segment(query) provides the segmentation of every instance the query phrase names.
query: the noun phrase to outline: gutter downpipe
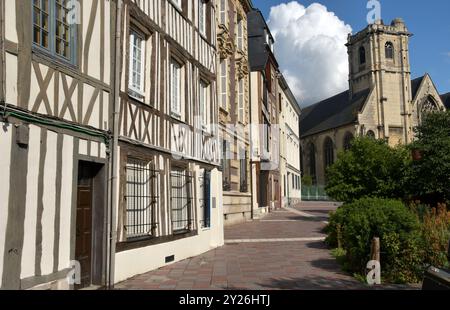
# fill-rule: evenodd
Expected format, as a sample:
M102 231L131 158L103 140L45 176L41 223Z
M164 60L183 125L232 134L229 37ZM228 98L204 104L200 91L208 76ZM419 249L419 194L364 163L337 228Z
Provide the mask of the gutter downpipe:
M119 121L119 103L120 81L121 45L121 13L123 4L122 0L116 0L116 20L114 62L114 86L113 113L112 117L113 125L110 162L110 176L109 185L110 189L109 206L109 221L108 225L109 247L109 259L107 265L107 281L108 289L112 289L114 286L115 256L115 248L117 237L117 231L115 226L116 220L116 207L118 204L117 194L118 178L118 145L119 141L118 137Z

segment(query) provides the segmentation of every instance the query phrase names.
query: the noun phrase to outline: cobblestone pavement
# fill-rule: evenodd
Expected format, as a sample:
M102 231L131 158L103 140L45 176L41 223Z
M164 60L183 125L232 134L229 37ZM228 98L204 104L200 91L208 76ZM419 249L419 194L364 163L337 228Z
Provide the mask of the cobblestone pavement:
M330 254L323 241L325 235L321 232L328 217L329 211L336 209L336 205L329 203L304 203L289 210L276 211L259 220L225 228L226 245L222 247L203 254L130 279L116 285L116 289L178 289L182 290L229 289L342 289L363 289L367 287L341 271L337 262Z

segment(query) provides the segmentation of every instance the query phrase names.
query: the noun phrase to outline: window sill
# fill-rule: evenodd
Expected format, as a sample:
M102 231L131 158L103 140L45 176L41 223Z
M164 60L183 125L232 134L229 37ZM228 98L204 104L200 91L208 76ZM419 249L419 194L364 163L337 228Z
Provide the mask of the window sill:
M132 99L141 103L146 104L148 104L145 101L145 96L135 90L134 90L130 88L128 91L128 96Z
M172 112L171 110L170 115L173 119L179 120L177 121L183 122L181 115L175 112Z
M227 111L225 107L221 106L219 108L221 112L228 116L229 112Z
M164 243L171 242L182 239L192 237L198 235L198 230L192 231L183 231L183 233L174 234L169 236L157 237L146 238L145 240L140 239L138 240L132 240L121 242L116 243L116 253L128 251L130 250L142 248L150 246Z
M200 36L203 40L208 41L208 39L206 33L207 32L203 33L203 32L199 30L198 33L199 31Z
M78 66L73 63L73 61L68 60L58 56L52 54L44 49L37 46L33 44L32 49L32 54L37 57L45 60L56 65L63 66L70 69L78 71Z

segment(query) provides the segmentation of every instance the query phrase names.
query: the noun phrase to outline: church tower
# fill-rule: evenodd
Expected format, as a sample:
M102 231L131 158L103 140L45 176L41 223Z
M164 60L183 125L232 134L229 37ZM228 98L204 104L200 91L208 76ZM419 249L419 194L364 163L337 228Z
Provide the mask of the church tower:
M372 100L369 104L373 105L372 110L378 133L374 134L379 138L388 138L391 144L410 142L413 136L411 121L412 108L411 73L409 59L409 39L411 35L402 19L396 18L390 25L386 25L380 20L354 35L349 35L347 44L349 59L349 87L351 96L366 89L373 90Z

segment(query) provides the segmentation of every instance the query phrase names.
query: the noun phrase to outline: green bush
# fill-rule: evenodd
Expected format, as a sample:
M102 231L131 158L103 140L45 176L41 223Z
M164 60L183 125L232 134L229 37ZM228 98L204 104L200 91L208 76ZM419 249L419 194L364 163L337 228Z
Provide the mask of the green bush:
M374 237L380 237L382 275L387 281L396 283L413 282L420 280L422 267L421 262L422 253L420 238L420 224L416 215L400 201L388 199L372 198L363 198L352 203L343 205L330 218L330 222L326 229L328 234L327 243L335 248L340 243L346 254L346 265L354 272L365 275L366 263L370 261L371 243Z
M403 147L392 148L383 140L376 140L365 137L357 138L353 141L349 150L338 154L338 159L327 171L327 184L326 191L328 195L336 201L351 202L364 197L401 198L405 196L404 184L405 175L410 175L407 172L410 166L411 157L409 152Z
M422 247L424 251L423 262L426 265L430 265L441 268L444 267L448 267L448 263L447 254L450 236L450 212L448 212L445 205L440 205L436 208L427 208L425 212L422 216L421 225L421 237Z
M420 160L412 162L408 175L406 188L408 189L409 193L412 198L420 200L435 207L439 203L445 203L450 204L450 111L445 112L437 112L426 114L423 119L421 124L415 129L416 137L415 141L410 145L410 149L415 149L421 151L422 155Z

